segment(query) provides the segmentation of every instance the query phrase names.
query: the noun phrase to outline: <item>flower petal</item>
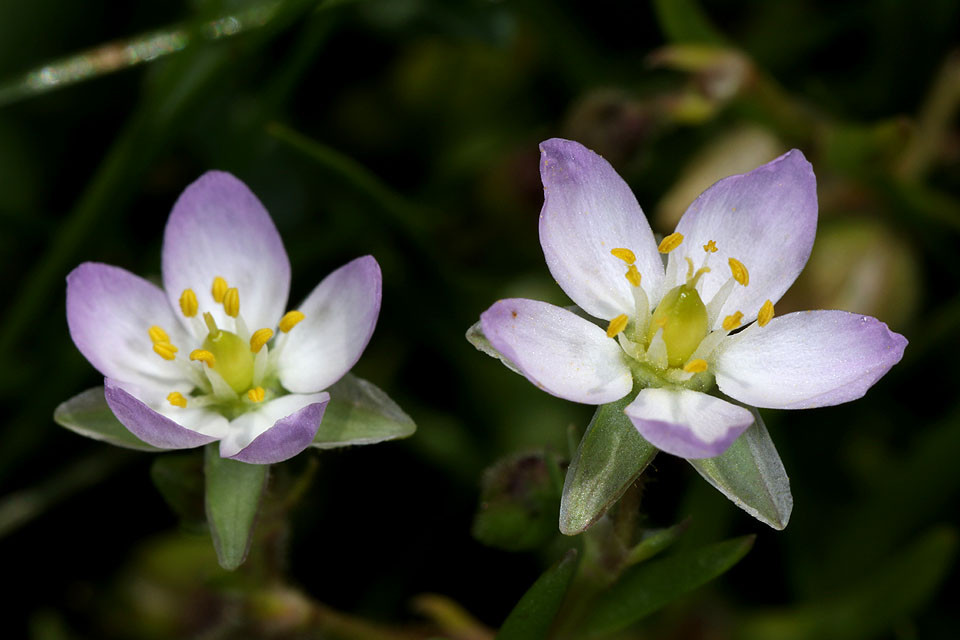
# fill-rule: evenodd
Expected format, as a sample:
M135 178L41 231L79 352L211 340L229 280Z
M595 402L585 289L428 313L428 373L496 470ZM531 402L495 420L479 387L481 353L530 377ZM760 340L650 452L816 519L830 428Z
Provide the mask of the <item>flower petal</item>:
M713 396L687 389L648 388L641 391L633 402L625 408L625 412L643 437L661 450L687 459L710 458L722 454L754 421L750 411Z
M164 287L173 308L177 309L183 289L192 288L198 297L201 312L210 311L221 327L233 327L233 322L213 299L211 289L214 278L220 276L239 292L241 314L251 331L263 327L273 327L284 311L290 287L290 264L278 232L266 209L245 184L229 173L211 170L187 187L176 202L167 223L163 241L162 264Z
M642 286L654 304L657 300L664 271L651 228L630 188L605 159L578 143L561 139L550 139L541 144L541 175L545 197L539 224L540 240L549 270L560 286L575 303L593 316L608 320L624 313L633 316L635 305L630 282L625 278L626 264L611 254L611 249L626 248L636 255L636 266L642 277Z
M332 385L354 366L368 344L375 327L380 309L382 293L382 278L379 265L372 256L364 256L351 261L327 276L310 294L298 309L306 316L285 337L286 342L277 354L277 368L281 383L288 390L297 393L311 393L320 391Z
M817 225L817 205L816 182L811 165L797 149L792 151L748 173L729 177L719 181L698 197L685 212L676 229L685 237L681 246L670 254L672 281L664 286L671 287L684 283L687 267L684 258L689 256L698 267L705 257L703 246L713 240L718 250L709 255L710 272L702 275L700 290L706 304L730 277L729 258L735 258L748 269L750 283L746 286L736 285L714 321L713 328L719 327L724 317L739 311L744 312L743 324L754 320L766 299L776 303L800 273L811 252Z
M728 395L750 405L768 408L796 409L835 405L859 398L902 357L907 341L902 335L890 331L885 324L872 317L841 311L805 311L776 317L763 327L754 325L722 344L716 363L716 379L720 389Z
M174 407L159 399L156 393L106 378L104 390L104 395L111 410L120 422L135 435L146 443L165 449L177 449L197 447L219 439L226 433L227 421L220 414L204 409Z
M179 357L189 350L191 343L169 305L166 297L159 287L123 269L105 264L86 262L74 269L67 277L67 320L71 337L79 350L104 376L139 386L184 391L192 388L175 362L165 360L153 352L153 344L148 331L154 325L161 327L180 350Z
M603 329L569 311L544 302L522 299L505 299L497 302L481 315L482 329L492 346L511 362L534 384L555 396L586 404L604 404L621 398L631 390L634 381L617 341L607 337Z
M254 464L270 464L289 459L309 446L317 432L330 397L327 392L311 394L291 394L266 402L260 407L244 414L231 422L228 435L220 442L220 456Z

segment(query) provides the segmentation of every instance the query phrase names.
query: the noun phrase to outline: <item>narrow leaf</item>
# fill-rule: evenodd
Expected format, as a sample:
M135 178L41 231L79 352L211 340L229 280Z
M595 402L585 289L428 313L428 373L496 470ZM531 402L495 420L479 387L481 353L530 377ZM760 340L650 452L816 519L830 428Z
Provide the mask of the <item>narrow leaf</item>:
M381 390L370 382L347 373L342 379L329 389L331 399L325 411L321 425L311 445L317 448L326 449L354 445L372 444L390 440L409 437L417 430L414 421Z
M506 358L496 349L492 345L486 337L482 330L481 321L478 321L470 327L466 333L466 339L478 350L490 356L500 360L507 368L517 373L521 373L517 367Z
M496 637L496 640L535 640L546 637L563 601L576 569L577 551L571 548L563 558L551 567L531 586L508 616Z
M635 566L627 570L607 592L599 596L584 628L590 630L593 635L601 635L622 629L678 599L685 594L723 574L745 556L753 544L755 536L745 536L710 545Z
M696 43L722 45L726 43L726 37L713 25L696 0L655 0L653 4L657 20L661 29L669 41L681 43Z
M722 455L709 459L689 460L690 464L712 485L739 507L754 517L777 530L781 530L787 526L793 506L788 477L759 412L751 407L755 422Z
M117 446L142 451L163 451L142 441L125 428L113 414L106 402L104 395L104 388L100 386L89 389L60 404L54 412L54 420L62 426L81 435Z
M624 413L624 409L632 399L629 395L619 401L598 407L583 437L566 474L561 502L559 524L561 532L567 535L576 535L586 530L612 506L643 471L657 453L657 449L641 436Z
M204 465L203 458L197 450L184 453L174 453L155 457L150 469L151 478L155 486L169 506L185 523L202 523L204 519Z
M662 552L673 544L688 529L689 519L668 528L653 530L646 533L641 541L631 549L625 561L625 565L629 566L643 562Z
M249 464L219 457L217 442L206 446L204 467L205 479L205 503L207 519L220 565L227 570L234 570L244 562L252 540L254 524L266 483L269 466Z

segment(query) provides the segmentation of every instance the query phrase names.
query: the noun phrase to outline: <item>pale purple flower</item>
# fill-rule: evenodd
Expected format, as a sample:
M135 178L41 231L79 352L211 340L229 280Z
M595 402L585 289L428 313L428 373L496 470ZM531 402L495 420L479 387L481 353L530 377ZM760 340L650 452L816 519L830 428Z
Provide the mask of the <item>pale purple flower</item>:
M702 193L687 210L674 232L658 244L630 188L605 160L576 142L552 138L541 145L541 175L546 196L538 226L548 269L566 294L587 314L603 322L603 327L561 307L526 299L502 299L481 315L481 328L492 347L528 379L551 394L579 403L606 404L640 391L624 411L642 435L659 449L688 459L719 456L755 420L744 404L764 408L798 409L834 405L859 398L902 357L907 340L872 317L840 311L806 311L775 317L774 305L799 275L811 252L817 224L816 182L811 166L796 149L748 173L723 179Z
M162 254L163 289L121 268L98 263L83 263L67 276L67 317L71 336L81 353L105 376L105 399L118 421L144 442L163 449L191 448L219 440L220 456L257 464L280 462L300 452L312 442L331 396L325 391L358 361L374 330L381 303L381 272L373 256L359 257L329 274L296 309L285 312L291 279L289 261L277 230L265 208L245 184L226 172L207 172L187 188L178 199L166 224Z

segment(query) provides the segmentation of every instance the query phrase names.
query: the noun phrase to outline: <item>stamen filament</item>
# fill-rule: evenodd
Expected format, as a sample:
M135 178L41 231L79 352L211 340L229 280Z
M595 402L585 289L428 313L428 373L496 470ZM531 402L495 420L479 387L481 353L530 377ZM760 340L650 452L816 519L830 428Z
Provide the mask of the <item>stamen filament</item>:
M659 328L650 343L645 356L646 360L655 367L662 370L667 369L668 365L668 356L667 347L663 337L663 329Z

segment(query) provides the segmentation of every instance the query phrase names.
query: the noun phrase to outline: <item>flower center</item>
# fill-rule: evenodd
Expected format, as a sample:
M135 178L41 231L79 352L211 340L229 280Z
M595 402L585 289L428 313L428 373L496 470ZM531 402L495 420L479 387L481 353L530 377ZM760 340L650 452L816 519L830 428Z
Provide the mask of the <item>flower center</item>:
M241 393L251 388L254 374L254 355L248 342L232 332L218 329L210 313L205 313L204 318L208 325L212 326L202 345L202 350L206 351L213 356L212 366L235 392Z
M657 332L662 329L662 338L666 346L669 367L681 367L694 352L708 332L708 316L706 308L693 284L686 283L672 289L665 295L656 308L647 329L645 342L648 346Z

